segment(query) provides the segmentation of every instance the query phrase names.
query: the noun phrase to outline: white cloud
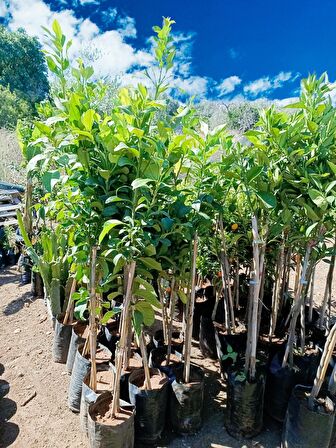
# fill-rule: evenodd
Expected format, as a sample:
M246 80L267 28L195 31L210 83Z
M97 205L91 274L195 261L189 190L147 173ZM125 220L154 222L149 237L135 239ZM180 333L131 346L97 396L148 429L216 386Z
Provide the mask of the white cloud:
M180 90L184 93L188 95L196 95L200 97L205 97L208 89L208 79L204 77L196 76L191 76L185 79L177 77L172 83L173 87Z
M242 81L240 77L239 77L235 75L227 78L223 79L217 87L216 89L219 93L220 97L233 92L237 86L241 84Z
M272 84L269 78L268 77L264 77L251 82L248 84L244 86L244 92L253 96L257 96L260 93L265 92L271 89L272 88Z
M80 0L81 5L85 5L90 4L97 5L99 4L99 0Z
M262 93L267 93L273 90L283 87L284 83L288 82L292 82L296 80L299 75L297 72L294 76L292 72L286 72L282 71L272 78L268 76L253 81L244 86L244 92L248 95L255 97Z
M287 97L289 98L279 99L275 99L273 102L279 107L284 107L290 105L288 104L293 104L299 101L299 97Z
M136 38L137 34L137 31L135 25L135 20L128 16L124 16L126 17L120 17L118 20L118 24L120 28L117 30L126 38Z

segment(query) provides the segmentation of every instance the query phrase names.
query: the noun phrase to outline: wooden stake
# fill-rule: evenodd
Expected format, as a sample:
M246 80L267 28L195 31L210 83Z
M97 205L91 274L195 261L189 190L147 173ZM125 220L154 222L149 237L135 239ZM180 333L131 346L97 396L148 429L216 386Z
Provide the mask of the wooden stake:
M170 304L169 317L168 338L167 354L166 365L169 365L171 353L172 338L173 324L174 315L175 309L175 277L172 277L171 285Z
M97 246L93 246L91 253L91 265L90 288L90 310L89 325L90 331L89 335L90 343L91 370L90 381L90 388L94 391L96 391L97 384L97 380L96 375L97 375L96 366L96 355L97 335L96 312L97 305L96 300L96 266L97 250Z
M328 304L328 300L331 300L333 278L335 265L336 255L336 236L335 234L335 239L333 247L333 254L332 254L329 266L326 283L324 292L324 296L321 308L320 317L318 322L318 326L321 330L322 329L324 325L324 321L326 313L327 306Z
M161 282L162 280L159 276L158 281L158 285L159 297L162 309L162 324L163 328L164 344L167 345L168 343L168 320L167 307L164 295L164 292L162 288L162 284Z
M192 260L191 279L191 288L190 299L188 304L186 324L185 342L184 349L184 370L183 374L185 384L189 383L190 377L190 373L191 343L192 337L193 317L195 300L196 264L197 253L198 243L198 237L196 232L194 237L193 254Z
M136 262L132 261L129 265L127 282L127 286L125 298L123 308L123 313L120 338L117 350L116 351L116 372L114 377L113 394L113 398L110 410L111 417L114 418L119 410L120 388L120 381L122 370L122 365L124 356L124 352L126 348L127 334L127 320L125 316L129 314L132 296L132 292L134 276L135 274Z
M65 315L63 322L63 325L67 325L67 324L71 325L73 322L74 301L73 299L72 301L72 296L74 293L76 289L77 283L75 278L73 278L71 287L69 295L67 307Z
M269 337L271 342L272 337L275 333L276 328L277 320L279 305L281 299L280 297L282 288L281 287L281 282L283 279L283 274L285 258L284 251L285 251L284 247L284 243L282 243L280 248L280 252L278 260L276 265L275 282L272 298L272 307L270 324Z
M290 365L292 368L293 362L293 347L295 336L295 332L297 320L299 314L301 309L301 305L304 298L302 291L303 287L306 282L306 274L310 257L311 251L311 246L312 245L308 244L306 250L303 266L302 268L301 279L297 288L293 306L288 339L282 365L283 369L287 365L288 357L290 357Z
M145 383L144 381L145 390L152 390L150 376L150 372L148 364L148 360L146 346L144 336L143 329L142 327L139 339L139 344L141 352L145 377Z
M309 404L309 408L312 409L314 408L314 401L317 397L320 391L322 385L324 381L325 375L335 347L336 343L336 325L335 323L330 332L326 341L323 353L320 362L314 382L314 385L310 394L308 402Z

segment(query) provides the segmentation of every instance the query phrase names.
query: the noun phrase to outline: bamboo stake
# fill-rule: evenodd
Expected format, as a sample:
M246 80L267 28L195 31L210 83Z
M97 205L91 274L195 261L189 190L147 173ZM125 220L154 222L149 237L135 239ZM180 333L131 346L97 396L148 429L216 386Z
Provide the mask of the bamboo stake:
M290 365L293 366L293 347L295 336L295 332L297 320L298 316L300 312L302 302L304 298L302 291L303 286L306 282L306 274L309 260L311 252L311 246L312 245L308 244L306 250L303 266L302 268L301 279L297 288L292 311L292 316L290 324L289 333L286 349L283 360L282 365L283 369L287 363L288 357L290 357Z
M222 245L220 261L221 263L222 276L223 288L225 288L226 286L228 302L228 306L230 314L230 319L233 333L235 330L235 321L232 295L230 281L230 277L229 266L227 258L227 254L225 234L223 224L222 218L220 216L219 222L219 226L221 237L221 247Z
M152 390L150 376L150 372L148 364L148 360L145 342L143 330L143 328L142 327L141 332L139 338L139 344L141 352L145 377L145 383L144 381L145 389L147 390Z
M275 282L272 298L272 308L270 324L269 339L270 337L270 342L275 333L277 321L278 313L280 299L281 289L282 291L281 284L281 280L283 279L284 261L285 256L284 253L284 244L282 244L280 248L280 254L276 265L276 269Z
M97 383L96 355L97 335L96 312L97 305L96 300L96 266L97 250L97 246L93 246L91 253L91 265L90 288L90 314L89 321L90 333L89 337L90 341L91 372L90 377L90 388L94 391L96 391Z
M164 340L164 342L167 346L168 342L168 321L167 308L161 282L161 278L159 276L158 281L158 288L160 301L162 309L162 321Z
M23 220L26 231L29 237L31 237L32 233L32 225L33 221L32 216L32 209L31 211L32 203L33 183L31 178L27 178L27 183L25 195L25 204Z
M171 353L172 338L173 322L175 307L175 277L173 277L171 283L170 305L169 320L168 335L168 339L167 356L166 365L169 365Z
M213 310L212 315L211 317L213 322L216 318L216 317L219 301L219 294L216 288L215 292L216 296L215 304Z
M114 377L113 394L113 398L110 410L112 418L116 417L116 415L119 410L120 388L120 381L122 369L123 357L124 352L126 348L127 328L127 320L125 317L128 313L130 309L132 294L133 283L135 272L136 262L132 261L129 265L127 282L127 286L124 304L123 323L122 321L120 338L118 346L116 353L116 372Z
M240 284L239 271L240 269L239 258L237 255L236 264L236 292L235 296L236 300L236 309L239 309L239 305L240 291L239 292Z
M336 394L336 362L335 362L332 373L329 380L328 386L328 390L332 396L335 396Z
M295 260L296 262L296 271L294 289L294 296L296 296L299 285L300 276L301 266L301 256L300 254L296 254Z
M317 397L320 391L322 385L324 381L325 375L335 347L336 343L336 325L335 323L330 332L326 341L322 356L320 362L314 382L314 385L310 394L308 401L309 408L313 409L314 405L314 401Z
M77 282L75 278L73 278L71 287L69 295L67 307L65 315L63 322L63 325L67 325L67 324L71 325L73 322L74 301L73 299L72 301L72 296L76 290Z
M321 309L320 316L318 323L318 327L322 330L324 322L327 307L328 303L328 300L331 300L333 278L335 265L336 253L336 234L335 236L335 241L333 247L333 254L332 254L329 266L326 283L325 287L324 296Z
M191 279L191 288L190 299L188 305L186 325L186 329L184 351L184 370L183 374L185 384L189 383L190 377L190 368L191 346L192 334L193 318L195 299L196 265L197 252L198 244L198 237L196 232L194 237L193 254L192 260Z
M252 305L251 320L247 323L251 328L251 346L250 355L246 361L246 365L245 369L249 372L250 381L254 379L256 370L256 360L257 338L257 328L258 310L259 302L260 280L261 276L260 267L260 252L259 245L261 241L259 236L257 219L255 215L253 215L252 220L253 246L253 259L254 267L253 286Z

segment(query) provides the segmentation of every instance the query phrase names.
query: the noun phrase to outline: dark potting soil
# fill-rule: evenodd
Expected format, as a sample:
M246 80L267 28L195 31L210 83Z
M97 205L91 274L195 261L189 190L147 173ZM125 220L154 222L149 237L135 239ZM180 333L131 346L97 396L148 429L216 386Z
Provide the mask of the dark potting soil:
M154 373L153 375L152 371L150 377L151 389L154 390L158 390L165 386L165 385L168 381L167 377L165 375L158 373ZM145 379L144 374L133 380L132 384L136 386L141 390L146 390L146 388L144 382Z

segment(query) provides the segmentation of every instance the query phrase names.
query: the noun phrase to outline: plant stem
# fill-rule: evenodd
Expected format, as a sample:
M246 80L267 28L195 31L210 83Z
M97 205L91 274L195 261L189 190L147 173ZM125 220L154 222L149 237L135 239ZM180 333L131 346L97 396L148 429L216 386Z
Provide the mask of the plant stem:
M186 325L186 329L184 351L184 370L183 374L185 384L189 383L190 377L190 368L191 346L193 321L195 298L195 293L196 271L196 263L198 243L198 237L196 232L194 237L193 254L192 260L191 279L191 288L190 299L188 303Z
M322 304L318 326L321 330L323 328L326 311L328 303L328 299L332 298L331 297L332 289L333 278L335 265L336 253L336 236L335 234L335 239L333 247L333 254L332 254L329 266L326 283L325 287L324 296Z
M76 279L73 278L71 287L69 295L67 307L64 319L63 321L63 325L67 325L67 324L71 325L73 322L73 316L74 304L74 300L72 300L72 296L74 293L76 289L77 283Z
M133 283L135 272L136 262L132 261L128 266L127 272L128 272L127 284L127 288L124 303L120 338L117 350L116 351L116 372L114 377L113 394L113 398L110 410L111 417L114 418L119 410L120 386L120 381L122 369L122 365L124 356L124 352L127 348L126 344L127 340L128 328L128 319L125 317L129 314L132 296Z
M312 409L314 408L314 401L317 397L320 391L322 385L324 381L325 375L335 347L336 343L336 325L335 323L330 332L326 341L324 349L320 362L314 382L314 385L310 394L308 402L309 404L309 408Z
M94 391L96 391L97 382L96 373L96 353L97 335L96 312L97 305L96 302L96 268L97 250L97 246L93 246L91 253L91 265L90 288L90 315L89 319L90 333L89 337L90 339L90 347L91 367L90 384L90 388Z
M145 386L145 390L150 390L152 389L151 385L150 376L150 372L148 364L148 360L146 347L144 335L143 330L143 326L139 337L139 344L141 352L143 363L144 372L145 376L145 380L144 384Z
M306 282L306 274L310 257L311 251L311 246L308 242L305 255L302 269L301 278L297 288L292 311L292 315L290 324L289 333L286 349L281 367L285 367L287 364L288 357L290 357L290 366L293 367L293 349L297 319L300 312L301 306L304 299L304 296L302 292L303 287Z
M171 353L172 338L173 322L174 315L175 309L175 277L173 277L171 283L170 305L169 320L168 334L168 338L167 355L166 364L169 365Z

